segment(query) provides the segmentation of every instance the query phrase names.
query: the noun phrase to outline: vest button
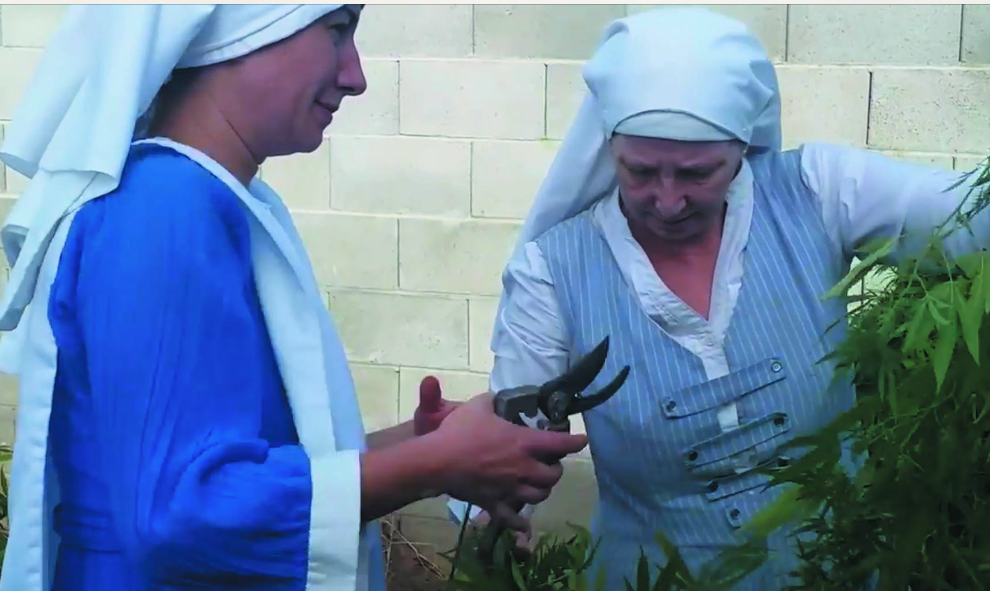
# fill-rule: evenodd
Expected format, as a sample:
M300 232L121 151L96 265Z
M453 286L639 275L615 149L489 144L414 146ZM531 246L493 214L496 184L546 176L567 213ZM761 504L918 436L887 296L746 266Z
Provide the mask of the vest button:
M779 373L782 371L783 367L782 363L778 360L773 360L770 367L772 372L775 373Z
M665 404L665 407L668 412L673 412L675 411L677 407L677 402L672 399L668 399Z
M775 426L780 427L784 426L786 422L786 417L781 415L774 418L773 422Z
M719 487L719 485L717 481L711 481L708 486L708 492L713 493L717 491Z
M689 462L693 462L697 460L699 456L698 452L695 450L691 450L686 454L686 458Z
M740 517L741 513L739 509L735 508L734 508L729 512L729 516L731 520L736 520Z

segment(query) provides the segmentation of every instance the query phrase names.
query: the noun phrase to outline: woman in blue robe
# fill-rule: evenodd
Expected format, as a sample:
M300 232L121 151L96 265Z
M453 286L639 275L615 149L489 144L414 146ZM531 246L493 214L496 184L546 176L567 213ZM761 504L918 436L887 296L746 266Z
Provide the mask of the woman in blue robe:
M56 33L10 129L2 154L5 164L33 179L3 228L4 248L14 267L0 306L4 369L20 375L19 413L12 472L10 537L0 581L1 591L84 591L165 589L384 590L376 519L416 500L446 493L471 500L519 530L528 527L509 507L544 499L562 474L558 459L585 446L583 437L533 432L496 418L489 395L479 395L455 410L432 432L406 424L365 437L347 363L297 232L279 196L255 176L267 157L316 150L343 99L363 93L366 85L353 37L361 7L347 5L221 6L74 6Z

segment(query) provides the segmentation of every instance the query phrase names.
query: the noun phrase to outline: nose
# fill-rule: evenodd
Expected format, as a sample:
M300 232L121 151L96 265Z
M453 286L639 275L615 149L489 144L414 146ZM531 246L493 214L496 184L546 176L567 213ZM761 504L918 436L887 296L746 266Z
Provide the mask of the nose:
M340 61L340 68L338 78L338 84L343 90L345 94L355 96L362 94L367 90L367 81L363 69L360 56L356 45L352 38L346 50L342 53Z
M670 219L678 217L685 209L687 205L687 198L683 191L676 182L661 178L653 184L651 197L655 208L660 215L666 219Z

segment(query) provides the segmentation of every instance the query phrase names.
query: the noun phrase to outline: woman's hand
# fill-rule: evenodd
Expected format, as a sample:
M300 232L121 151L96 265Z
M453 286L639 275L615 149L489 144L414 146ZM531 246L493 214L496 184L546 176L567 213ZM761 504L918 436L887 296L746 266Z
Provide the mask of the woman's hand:
M537 504L546 499L562 475L561 459L584 448L588 442L585 436L536 430L511 424L494 413L493 400L491 394L482 394L461 405L449 415L439 428L429 436L445 454L440 485L444 493L482 508L495 520L509 528L524 532L529 532L529 521L518 513L520 506Z

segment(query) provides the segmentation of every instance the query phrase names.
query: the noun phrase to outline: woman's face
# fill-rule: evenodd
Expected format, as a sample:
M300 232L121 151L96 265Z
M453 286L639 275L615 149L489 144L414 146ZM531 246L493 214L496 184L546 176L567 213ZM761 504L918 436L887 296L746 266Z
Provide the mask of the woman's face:
M329 126L344 97L362 94L367 86L354 39L358 18L356 9L343 7L328 14L308 27L285 40L223 65L217 84L210 86L227 119L255 157L260 160L269 157L316 150L322 142L324 130Z
M702 238L715 224L720 223L728 189L739 169L744 151L743 143L735 141L690 142L632 136L616 135L612 141L612 154L617 169L621 203L630 225L635 233L644 233L667 242L684 242Z

